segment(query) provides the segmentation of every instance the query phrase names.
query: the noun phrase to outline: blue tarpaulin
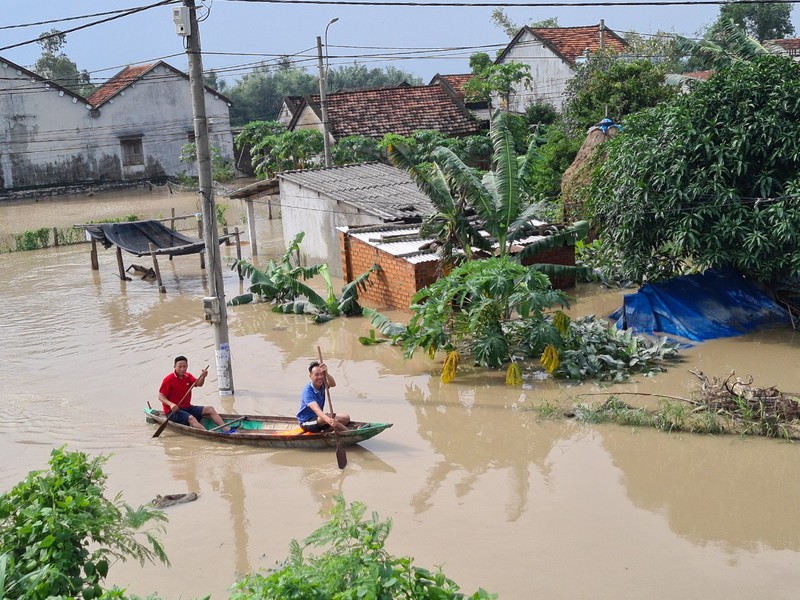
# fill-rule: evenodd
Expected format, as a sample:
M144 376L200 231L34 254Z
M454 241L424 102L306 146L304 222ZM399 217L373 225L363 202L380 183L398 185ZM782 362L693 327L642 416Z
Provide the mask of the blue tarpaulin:
M624 295L623 306L612 314L620 328L630 328L639 333L656 333L669 334L696 341L739 335L760 327L790 324L788 313L764 292L733 269L709 269L705 273L682 276L658 283L644 285L637 293Z

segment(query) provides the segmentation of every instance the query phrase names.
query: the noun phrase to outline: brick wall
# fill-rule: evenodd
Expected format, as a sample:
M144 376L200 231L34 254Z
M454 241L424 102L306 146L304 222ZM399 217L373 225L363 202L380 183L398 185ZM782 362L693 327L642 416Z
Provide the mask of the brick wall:
M428 261L417 264L413 264L402 258L392 256L367 243L340 231L339 238L344 282L348 283L371 268L374 263L378 263L382 270L370 275L368 289L359 292L359 300L363 305L378 309L387 308L391 309L408 310L412 297L418 290L436 281L437 261ZM543 251L526 260L524 264L544 263L575 266L574 246L566 245ZM553 288L566 289L575 285L574 275L554 279Z
M560 247L547 249L524 260L523 265L528 266L534 264L550 264L571 266L575 266L575 249L573 245L565 245ZM575 275L569 275L551 279L553 289L567 289L575 286Z
M380 309L384 308L404 310L408 310L412 297L417 290L435 281L436 262L432 261L415 265L402 258L395 257L343 232L339 233L344 282L349 282L368 270L376 263L380 265L381 271L370 275L368 289L359 292L359 301L364 305Z

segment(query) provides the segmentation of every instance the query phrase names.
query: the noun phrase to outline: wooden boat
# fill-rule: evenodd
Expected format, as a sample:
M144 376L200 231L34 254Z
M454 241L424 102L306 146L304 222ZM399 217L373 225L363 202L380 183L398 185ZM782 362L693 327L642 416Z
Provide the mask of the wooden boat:
M170 421L165 429L178 433L225 443L280 448L336 448L337 442L334 432L310 433L304 432L298 425L296 418L275 416L220 414L225 423L237 428L236 433L224 433L212 422L205 417L201 422L206 429L202 430ZM373 437L391 426L392 423L351 422L348 426L348 431L338 434L341 445L353 445ZM148 423L162 424L166 417L163 411L146 407L144 410Z

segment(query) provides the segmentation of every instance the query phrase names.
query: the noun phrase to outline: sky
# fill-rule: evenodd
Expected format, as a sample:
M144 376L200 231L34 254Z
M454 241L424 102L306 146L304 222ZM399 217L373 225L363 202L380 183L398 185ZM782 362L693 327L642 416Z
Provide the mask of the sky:
M292 55L299 66L316 69L316 36L323 36L330 19L339 18L326 29L330 68L358 61L371 68L392 66L413 73L426 83L437 73L469 73L468 58L475 51L485 51L492 56L510 40L505 33L491 22L491 6L427 7L280 4L243 0L196 0L201 19L200 30L204 70L214 69L231 84L259 62L276 60L280 55ZM103 82L127 65L149 63L160 59L185 72L188 66L182 39L176 34L171 12L174 5L156 7L69 33L63 50L79 69L89 71L93 82ZM75 19L70 18L155 4L154 0L4 0L0 30L0 57L30 69L41 54L40 45L33 43L13 48L9 46L37 38L42 33L55 28L63 31L113 16L107 15ZM560 26L594 25L604 18L605 25L618 32L634 31L645 34L662 30L692 37L716 19L720 8L716 5L676 6L503 7L510 19L520 25L556 16ZM800 37L800 10L793 8L792 21Z

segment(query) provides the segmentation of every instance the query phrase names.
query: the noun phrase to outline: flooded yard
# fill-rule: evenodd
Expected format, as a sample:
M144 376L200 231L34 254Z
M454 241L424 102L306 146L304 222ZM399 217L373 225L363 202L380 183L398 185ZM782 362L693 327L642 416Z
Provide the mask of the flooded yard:
M800 522L792 517L800 502L799 445L779 440L666 433L616 425L588 426L568 420L542 420L534 408L544 402L568 401L573 394L608 390L688 396L696 384L691 367L712 375L754 375L757 384L800 393L800 338L789 328L702 343L682 352L683 361L665 373L614 386L541 381L526 373L523 387L505 386L503 374L465 368L451 385L439 382L442 357L404 361L401 349L385 345L363 347L356 339L371 328L365 319L351 317L316 326L307 317L273 314L264 303L228 309L235 396L220 398L215 387L213 332L203 317L201 300L208 288L197 255L159 261L167 294L145 280L119 281L114 250L100 250L100 271L91 271L88 244L0 255L0 376L3 391L0 406L0 491L6 491L33 469L44 468L53 446L110 455L108 495L121 491L129 504L149 503L156 495L197 491L199 500L167 509L169 521L163 540L173 566L114 564L109 580L140 596L156 592L165 598L224 598L238 574L270 567L286 556L291 538L301 539L322 524L336 494L360 501L394 523L387 550L431 569L438 565L469 594L481 586L505 599L646 598L795 598L800 588ZM349 466L340 472L333 451L295 451L219 445L166 432L155 440L141 410L148 401L156 407L158 386L178 353L188 355L192 373L211 362L210 381L193 395L195 404L211 404L226 412L294 415L318 345L339 385L332 390L334 407L358 420L393 422L394 427L348 452ZM198 211L195 194L174 194L163 190L0 206L0 235L135 213L151 218ZM621 303L621 292L580 285L571 313L605 316ZM257 210L260 260L282 253L281 221L268 221L264 205ZM226 294L230 298L245 289L234 271L224 270ZM217 200L229 204L229 220L244 230L238 201ZM641 396L637 403L656 403L653 396ZM144 260L126 254L125 265Z

